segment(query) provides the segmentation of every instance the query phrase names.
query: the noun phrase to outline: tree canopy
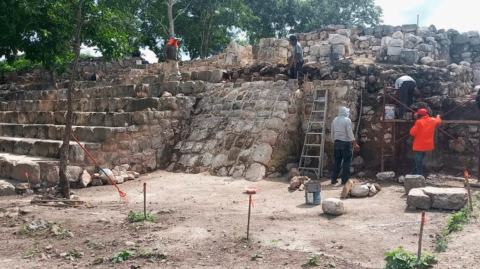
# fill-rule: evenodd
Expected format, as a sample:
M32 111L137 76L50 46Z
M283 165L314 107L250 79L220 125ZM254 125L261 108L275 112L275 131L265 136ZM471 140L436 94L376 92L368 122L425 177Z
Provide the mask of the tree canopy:
M253 44L258 43L260 38L271 37L285 37L288 33L313 31L329 24L345 24L352 27L359 26L372 26L381 23L382 10L371 0L208 0L85 0L83 6L82 18L86 23L82 26L81 41L88 46L96 46L106 59L122 57L141 47L147 46L160 56L166 39L170 34L169 28L168 3L173 4L171 17L175 25L175 34L181 38L180 47L192 58L203 58L220 52L232 41L240 37ZM5 56L10 62L14 60L18 52L25 52L25 59L51 66L58 62L66 61L73 58L71 46L75 29L74 0L0 0L0 19L0 57Z

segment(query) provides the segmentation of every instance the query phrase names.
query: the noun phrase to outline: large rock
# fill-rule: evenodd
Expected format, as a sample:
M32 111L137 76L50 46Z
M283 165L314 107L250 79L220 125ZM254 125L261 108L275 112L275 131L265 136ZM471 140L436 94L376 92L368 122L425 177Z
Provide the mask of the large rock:
M417 36L419 36L423 38L430 37L432 36L432 34L429 28L425 27L422 27L417 30Z
M445 60L437 60L438 61L434 61L432 64L432 66L437 67L443 68L448 66L448 62Z
M290 180L295 177L301 176L301 175L298 169L294 167L293 167L289 170L288 179Z
M402 48L400 47L388 47L387 51L387 55L390 56L399 56L401 54Z
M421 63L425 65L431 65L434 61L432 58L427 56L428 57L424 57L421 59Z
M347 198L354 186L354 182L350 180L349 180L344 186L342 190L341 197L342 198Z
M394 181L395 179L395 172L391 171L387 171L389 172L383 172L377 173L376 178L377 176L377 180L382 181Z
M82 173L80 182L82 186L83 187L85 188L86 187L92 182L92 178L90 174L85 170L83 170L83 173Z
M4 180L0 180L0 196L2 196L15 195L15 186L9 182Z
M338 199L334 198L327 198L329 199L325 199L322 203L322 209L325 214L327 214L337 216L342 215L346 213L344 205L342 201Z
M402 25L402 31L405 33L411 33L417 31L417 25L415 24L409 24L405 25Z
M402 62L407 65L412 65L416 64L419 60L419 54L418 50L402 49L400 57Z
M84 170L80 167L76 166L69 166L67 167L66 176L69 181L70 182L74 183L79 182L82 174Z
M336 34L329 34L329 41L332 45L336 45L341 44L345 46L349 46L350 44L350 38L346 37L342 35Z
M392 38L395 39L399 39L403 40L404 36L404 35L401 31L397 31L393 33Z
M351 195L355 197L364 197L368 196L370 192L370 188L366 185L356 185L351 191Z
M461 34L462 35L458 35L454 37L453 42L455 44L462 44L469 43L470 41L470 40L467 35Z
M468 199L468 195L466 190L462 188L443 188L427 187L421 189L425 194L429 196L432 202L431 208L451 210L457 210L461 209L467 205Z
M430 196L426 195L422 189L412 189L409 193L407 197L407 205L412 206L418 209L422 209L426 210L430 209L431 205L431 200Z
M404 45L404 41L400 39L393 39L389 42L389 46L394 47L403 47Z
M99 171L100 177L100 178L104 184L110 181L109 178L113 180L115 179L115 176L112 170L104 168L102 172L102 170ZM105 172L105 173L103 172L104 170ZM104 174L106 173L107 175Z
M27 175L25 174L28 174L28 180L32 185L39 184L41 179L40 176L40 167L38 163L28 162L24 162L20 161L13 166L13 169L12 178L19 181L23 182L27 182Z
M273 151L272 147L269 144L263 143L259 145L258 145L255 150L252 156L252 160L256 162L262 163L262 164L266 165L270 162L272 153Z
M254 163L249 167L245 174L245 177L247 180L256 182L260 181L265 177L266 173L266 169L264 165L258 163Z
M410 190L416 188L421 188L426 186L426 182L424 177L420 175L406 175L404 181L405 194L409 194Z

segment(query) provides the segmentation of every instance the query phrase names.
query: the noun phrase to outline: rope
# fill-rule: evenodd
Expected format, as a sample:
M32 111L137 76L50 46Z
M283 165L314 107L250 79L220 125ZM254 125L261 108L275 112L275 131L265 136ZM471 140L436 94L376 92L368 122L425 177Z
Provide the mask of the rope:
M115 187L117 190L119 194L122 201L127 202L127 196L126 198L127 193L122 191L121 190L117 184L115 182L106 172L100 165L97 160L93 157L85 147L81 145L80 141L74 136L73 131L71 134L72 137L80 147L99 168L103 173L110 181Z

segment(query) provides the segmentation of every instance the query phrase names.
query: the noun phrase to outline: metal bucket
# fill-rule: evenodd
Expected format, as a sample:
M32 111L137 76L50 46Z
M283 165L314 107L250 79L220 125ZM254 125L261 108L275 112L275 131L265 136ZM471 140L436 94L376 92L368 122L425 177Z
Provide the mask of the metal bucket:
M321 183L319 182L309 182L305 184L305 194L306 204L313 205L319 205L321 202Z

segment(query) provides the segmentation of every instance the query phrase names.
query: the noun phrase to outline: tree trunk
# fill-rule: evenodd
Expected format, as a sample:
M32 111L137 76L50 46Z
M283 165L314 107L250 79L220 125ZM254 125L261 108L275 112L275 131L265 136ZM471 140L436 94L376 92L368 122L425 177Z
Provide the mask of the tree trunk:
M73 45L75 56L71 69L71 74L69 86L67 92L67 106L66 123L65 130L63 138L63 143L60 149L60 158L59 181L59 185L64 198L70 199L70 184L66 175L67 166L69 157L69 148L72 125L73 108L72 101L72 93L74 89L75 85L75 80L77 72L77 67L80 55L81 35L80 37L82 26L82 7L84 0L80 0L76 7L77 15L76 13L77 23L75 33L75 37Z
M174 27L173 10L174 0L167 0L168 11L169 29L169 35L172 36L174 35Z
M210 30L212 18L209 12L207 10L207 16L208 16L206 21L205 30L204 40L203 43L204 43L202 52L201 53L201 58L204 59L207 57L210 40Z

